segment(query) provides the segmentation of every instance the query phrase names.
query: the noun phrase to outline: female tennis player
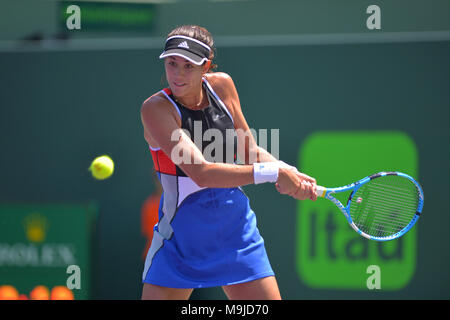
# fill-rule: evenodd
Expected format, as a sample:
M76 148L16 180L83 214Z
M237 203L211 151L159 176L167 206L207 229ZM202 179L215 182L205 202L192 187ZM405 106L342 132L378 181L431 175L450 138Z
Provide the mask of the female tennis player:
M241 187L249 184L274 183L279 192L301 200L307 199L316 200L315 179L299 172L294 168L278 160L262 148L257 146L242 112L237 92L232 79L227 73L211 72L215 49L211 34L204 28L197 26L181 26L172 31L167 37L164 50L159 59L164 59L166 77L169 87L154 94L142 104L141 115L145 138L149 146L156 170L163 189L159 210L159 220L154 228L153 239L146 258L144 270L142 299L188 299L195 288L221 286L229 299L281 299L275 276L268 259L263 240L256 225L256 218ZM229 130L236 133L233 138L229 140ZM245 164L235 164L238 156ZM261 112L275 112L272 110L261 110Z

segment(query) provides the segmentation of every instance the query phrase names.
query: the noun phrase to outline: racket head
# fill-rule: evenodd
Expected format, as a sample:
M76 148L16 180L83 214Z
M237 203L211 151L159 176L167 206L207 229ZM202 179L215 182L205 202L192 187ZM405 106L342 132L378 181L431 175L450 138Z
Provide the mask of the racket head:
M412 228L419 218L422 211L424 198L422 189L419 183L410 176L400 172L381 172L364 179L364 183L359 183L353 190L349 197L346 208L349 215L349 222L354 229L360 234L365 237L372 240L383 241L393 240L402 236Z

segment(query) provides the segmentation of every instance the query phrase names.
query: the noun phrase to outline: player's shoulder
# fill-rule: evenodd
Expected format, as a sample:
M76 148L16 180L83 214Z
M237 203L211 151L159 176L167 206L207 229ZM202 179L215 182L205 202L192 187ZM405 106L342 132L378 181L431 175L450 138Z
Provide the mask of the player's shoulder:
M141 113L146 112L150 112L165 108L171 103L169 101L160 90L158 92L152 95L145 100L142 104L141 109Z
M215 72L211 73L206 73L205 77L209 83L210 82L213 87L222 87L226 88L232 85L233 85L233 80L231 76L227 73L223 72Z
M233 96L235 91L235 86L232 77L228 74L224 72L215 72L213 73L209 73L205 75L205 76L207 80L218 95L223 99L224 99L229 96Z

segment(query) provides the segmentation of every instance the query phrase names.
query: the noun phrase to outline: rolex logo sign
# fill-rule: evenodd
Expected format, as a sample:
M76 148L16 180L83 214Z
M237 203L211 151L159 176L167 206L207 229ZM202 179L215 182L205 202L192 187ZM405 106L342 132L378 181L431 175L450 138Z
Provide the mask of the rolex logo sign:
M32 205L24 204L4 205L0 204L0 277L3 268L18 268L22 269L33 268L32 272L36 272L35 268L66 268L70 265L80 265L80 259L85 259L83 254L87 253L88 237L87 227L89 226L88 219L88 212L86 206L78 205Z
M47 230L49 226L46 216L36 213L31 213L33 214L28 215L24 218L23 223L26 235L29 242L39 243L45 241L46 235Z
M48 287L66 286L68 279L68 268L75 266L83 276L79 277L74 288L79 289L74 291L75 299L88 299L90 294L91 242L93 234L97 208L95 204L84 203L78 204L58 204L0 203L0 286L6 282L12 285L22 292L29 292L38 285L44 285Z
M68 218L64 211L50 210L46 207L41 210L37 208L23 208L15 207L14 209L1 212L4 223L0 227L0 267L17 267L21 268L32 267L42 267L46 268L65 267L77 263L76 248L76 239L71 229L72 225L66 222Z

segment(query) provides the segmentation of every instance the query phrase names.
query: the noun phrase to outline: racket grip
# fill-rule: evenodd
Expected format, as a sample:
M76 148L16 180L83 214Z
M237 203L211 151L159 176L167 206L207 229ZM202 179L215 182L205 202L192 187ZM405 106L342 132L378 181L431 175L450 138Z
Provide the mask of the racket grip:
M317 185L316 188L316 195L319 197L324 197L326 193L326 188L322 186Z

